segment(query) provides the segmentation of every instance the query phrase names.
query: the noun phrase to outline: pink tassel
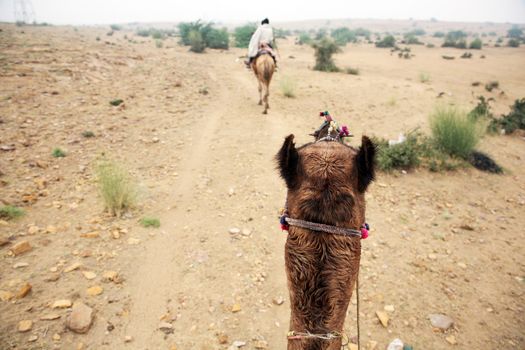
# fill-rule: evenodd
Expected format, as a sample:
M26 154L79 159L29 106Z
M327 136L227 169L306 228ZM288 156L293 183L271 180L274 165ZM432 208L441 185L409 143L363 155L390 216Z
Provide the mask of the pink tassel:
M369 234L368 230L364 227L362 227L361 230L361 239L365 239L368 238Z

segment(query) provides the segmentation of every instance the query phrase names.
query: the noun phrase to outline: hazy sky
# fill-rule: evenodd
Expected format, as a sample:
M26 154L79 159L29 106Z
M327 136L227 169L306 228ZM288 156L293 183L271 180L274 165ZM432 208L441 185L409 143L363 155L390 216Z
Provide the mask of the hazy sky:
M104 24L134 22L186 21L199 19L234 22L257 21L266 16L275 21L312 19L348 18L409 19L429 19L433 16L439 20L453 21L502 22L525 23L525 0L363 0L359 1L347 0L245 0L241 1L211 0L175 0L171 1L153 0L32 0L37 22L47 22L55 24ZM0 0L0 21L14 21L14 0Z

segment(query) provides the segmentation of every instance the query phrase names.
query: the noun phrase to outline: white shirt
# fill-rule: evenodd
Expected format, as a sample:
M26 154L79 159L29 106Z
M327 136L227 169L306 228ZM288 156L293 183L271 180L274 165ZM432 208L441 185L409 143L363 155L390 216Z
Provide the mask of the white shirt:
M273 31L272 27L268 24L260 25L252 36L250 40L248 51L248 57L255 57L258 51L259 47L261 43L265 43L272 44L274 38Z

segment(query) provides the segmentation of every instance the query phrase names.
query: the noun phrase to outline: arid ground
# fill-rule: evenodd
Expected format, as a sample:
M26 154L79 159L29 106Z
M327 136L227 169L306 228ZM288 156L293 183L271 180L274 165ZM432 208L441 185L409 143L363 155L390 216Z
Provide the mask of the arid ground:
M294 39L279 40L280 68L272 81L269 115L261 115L255 78L242 64L243 49L208 50L203 54L191 53L170 37L157 49L154 39L137 37L130 31L118 31L107 37L107 28L83 27L21 27L0 25L0 202L23 207L25 216L0 223L0 349L237 349L285 349L290 309L282 254L287 233L279 231L278 214L287 193L272 160L287 134L295 134L298 145L312 140L308 134L320 125L319 111L327 110L356 135L353 144L357 145L362 134L394 139L401 133L417 127L428 133L428 117L437 105L453 104L470 111L479 95L496 99L491 104L496 114L507 113L515 99L525 97L525 48L485 47L470 59L458 59L464 50L439 48L440 39L431 38L437 47L412 46L412 59L402 59L370 44L350 44L334 58L339 66L359 68L360 75L313 72L314 56L312 47L294 45ZM479 146L506 169L503 175L487 174L471 168L434 173L422 169L408 172L379 173L367 196L371 236L364 242L360 281L362 343L366 349L383 349L396 337L418 349L525 349L525 138L516 134L485 136ZM119 219L106 215L93 172L101 157L109 158L128 169L138 189L137 205ZM72 308L51 308L57 300L82 301L94 310L94 322L84 335L66 329L66 319ZM445 333L433 329L428 315L442 313L454 319L454 326ZM345 333L356 336L356 301L348 310ZM278 88L283 78L296 82L296 98L286 98ZM138 222L144 216L160 218L160 228L143 228ZM14 245L27 240L33 250L14 256L11 252ZM501 88L489 93L482 86L490 80L498 80ZM390 321L386 327L380 324L375 311L385 311ZM29 331L19 332L19 321L32 320ZM54 158L51 154L56 146L66 151L66 157ZM116 98L125 102L116 108L108 103ZM422 72L431 78L427 83L420 82ZM456 60L443 60L442 55L456 55ZM93 131L93 138L82 137L84 131ZM478 24L479 31L496 30ZM31 292L20 292L28 282Z

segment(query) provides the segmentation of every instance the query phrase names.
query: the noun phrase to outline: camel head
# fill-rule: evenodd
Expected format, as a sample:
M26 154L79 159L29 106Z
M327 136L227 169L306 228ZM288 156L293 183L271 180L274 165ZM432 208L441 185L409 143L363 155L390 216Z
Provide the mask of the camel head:
M361 146L357 149L341 142L331 141L318 141L296 148L293 133L286 138L276 157L281 176L286 183L288 190L288 210L291 217L323 224L347 227L359 228L365 221L365 208L364 193L374 177L374 164L376 149L369 137L363 136ZM316 136L317 140L328 133L324 130L320 130Z

